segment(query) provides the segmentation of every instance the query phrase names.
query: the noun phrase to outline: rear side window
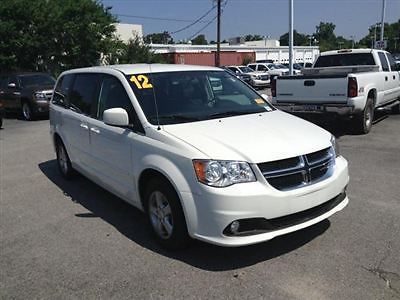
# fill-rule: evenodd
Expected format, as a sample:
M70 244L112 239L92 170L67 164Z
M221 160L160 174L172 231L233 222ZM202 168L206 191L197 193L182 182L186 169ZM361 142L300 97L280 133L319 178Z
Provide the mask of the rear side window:
M382 52L378 52L378 55L382 66L382 70L385 71L389 71L389 65L387 61L384 53Z
M368 65L375 65L374 59L371 53L355 53L351 54L337 54L333 55L319 56L315 64L314 68L324 67L345 66Z
M71 74L67 74L60 78L55 88L55 90L52 102L54 104L66 107L68 104L68 96L72 82L75 76Z
M393 57L390 53L388 53L386 54L390 65L391 71L397 70L396 69L396 63Z
M256 70L261 71L267 71L267 67L263 65L258 65L258 69Z
M69 97L69 102L70 108L80 113L91 116L96 114L96 111L92 111L92 104L96 104L98 97L99 92L100 74L94 74L88 73L86 74L77 74L74 81Z
M249 65L247 66L253 70L257 69L256 68L256 65Z

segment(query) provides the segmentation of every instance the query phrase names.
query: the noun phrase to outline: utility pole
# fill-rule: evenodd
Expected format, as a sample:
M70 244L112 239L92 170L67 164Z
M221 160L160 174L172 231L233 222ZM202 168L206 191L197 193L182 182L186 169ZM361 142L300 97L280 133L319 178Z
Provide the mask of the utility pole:
M293 0L289 0L289 75L293 75Z
M384 24L385 12L386 0L383 0L382 9L381 27L380 42L381 40L381 48L383 48L384 34Z
M215 58L215 66L218 67L220 66L220 37L221 15L221 0L217 0L217 50Z

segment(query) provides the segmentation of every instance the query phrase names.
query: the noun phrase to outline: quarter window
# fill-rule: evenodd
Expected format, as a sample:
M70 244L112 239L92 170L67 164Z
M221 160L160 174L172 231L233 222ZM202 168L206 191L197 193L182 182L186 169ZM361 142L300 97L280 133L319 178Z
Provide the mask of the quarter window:
M68 106L67 98L70 90L71 84L74 78L74 75L69 74L71 75L65 75L61 78L59 80L56 87L55 86L55 90L52 102L54 104L64 106Z
M382 70L385 71L389 71L389 66L384 53L382 52L378 52L378 55L382 66Z

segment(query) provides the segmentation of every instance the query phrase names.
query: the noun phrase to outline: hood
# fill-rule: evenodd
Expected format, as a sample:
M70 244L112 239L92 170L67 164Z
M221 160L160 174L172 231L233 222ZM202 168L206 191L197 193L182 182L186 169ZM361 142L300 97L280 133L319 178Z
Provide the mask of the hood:
M180 124L168 125L163 126L164 131L189 144L196 148L212 159L229 160L240 160L252 163L258 163L282 159L296 156L317 151L330 146L330 142L331 134L325 130L307 121L280 111L276 110L269 112L231 117L197 122Z

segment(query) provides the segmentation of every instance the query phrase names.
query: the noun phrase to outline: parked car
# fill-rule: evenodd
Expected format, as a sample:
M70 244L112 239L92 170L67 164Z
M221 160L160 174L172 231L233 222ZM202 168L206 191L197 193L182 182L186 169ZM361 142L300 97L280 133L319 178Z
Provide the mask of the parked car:
M225 67L227 68L236 74L245 74L251 77L249 83L252 87L257 88L264 88L270 85L270 78L269 74L266 74L262 72L256 72L254 71L250 68L246 66L229 66Z
M25 120L33 120L36 116L48 114L49 108L49 101L51 98L55 81L53 77L45 73L11 73L0 75L0 101L2 101L6 111L20 112Z
M58 79L50 107L50 130L61 174L68 180L77 171L146 213L155 237L164 246L170 248L185 247L190 237L223 246L237 246L257 243L313 225L341 210L347 205L346 187L349 181L347 161L338 153L334 136L318 126L274 108L247 84L219 68L187 65L139 64L76 69L62 73Z
M4 106L2 101L0 99L0 127L1 129L3 124L4 110Z
M304 68L300 65L301 64L295 63L293 65L293 73L294 75L298 75L301 74L301 70ZM282 64L281 64L284 68L289 69L289 63L284 63Z
M321 53L312 68L303 70L304 76L290 77L292 76L280 77L272 84L273 103L279 108L288 112L301 113L330 114L353 121L353 128L359 133L368 133L372 125L375 109L391 108L397 114L400 109L400 68L395 63L391 54L385 51L369 49L343 49Z
M247 84L251 84L252 79L250 74L245 73L235 72L228 67L224 66L220 68L222 68L223 69L239 79L247 83Z
M289 70L287 69L280 69L275 67L274 64L268 63L253 63L246 65L254 71L262 72L267 73L272 77L280 76L289 74Z

